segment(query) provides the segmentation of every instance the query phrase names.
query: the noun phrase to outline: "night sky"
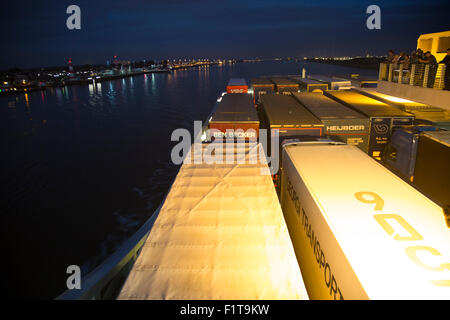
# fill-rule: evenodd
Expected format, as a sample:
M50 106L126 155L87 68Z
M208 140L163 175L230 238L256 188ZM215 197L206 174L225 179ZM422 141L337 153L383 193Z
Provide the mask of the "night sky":
M376 54L385 54L389 49L410 51L415 48L417 39L421 33L438 32L450 29L449 8L448 0L373 1L357 0L343 1L321 0L310 1L288 0L247 1L181 0L146 1L130 0L126 1L98 0L83 1L75 0L39 0L29 1L9 1L2 4L1 13L1 38L0 69L64 65L70 56L76 64L106 63L114 54L125 60L188 58L235 58L258 57L264 58L294 56L332 56ZM381 7L381 30L367 30L366 25L366 9L371 3ZM81 7L81 30L68 30L66 26L66 9L71 3Z

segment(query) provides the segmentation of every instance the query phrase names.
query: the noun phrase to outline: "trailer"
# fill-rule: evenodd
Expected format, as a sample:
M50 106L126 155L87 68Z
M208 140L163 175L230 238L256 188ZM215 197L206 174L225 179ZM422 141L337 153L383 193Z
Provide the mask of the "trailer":
M442 208L354 146L342 144L315 143L301 144L285 145L283 152L283 172L281 196L281 205L307 290L310 299L450 299L450 276L448 268L450 253L450 234Z
M209 138L213 137L218 138L242 138L255 139L258 137L259 127L259 119L254 105L251 96L248 94L233 93L235 94L225 94L217 105L215 110L209 122L209 127L211 135Z
M351 81L349 80L333 78L321 75L309 75L308 78L324 83L328 84L328 89L331 90L340 90L349 89L353 87Z
M295 98L324 124L324 135L335 136L340 140L348 144L357 146L366 153L368 152L368 147L370 123L369 119L361 114L327 97L320 93L294 93L293 96Z
M118 299L225 300L261 300L284 299L295 300L308 298L293 248L276 194L273 187L268 166L262 160L252 163L251 155L259 152L260 144L252 143L234 143L232 149L234 158L242 156L243 162L216 164L205 164L201 157L212 144L202 144L197 155L194 145L189 153L191 161L183 164L144 243L143 247L120 292ZM216 154L225 157L224 150L216 149Z
M286 77L272 77L271 80L275 85L276 89L276 92L280 94L284 94L288 95L292 93L293 92L298 92L299 90L299 84L290 79Z
M328 85L329 84L318 81L312 79L304 78L297 76L290 77L299 84L300 91L305 92L311 92L320 91L320 92L328 90Z
M334 76L333 78L345 80L349 80L350 81L352 86L356 88L377 88L378 80L378 79L374 77L362 76L355 74L348 76Z
M343 91L330 91L324 92L325 95L344 105L353 109L366 116L370 121L370 132L368 154L377 160L380 160L385 147L389 140L393 128L406 125L413 125L414 117L412 114L404 112L394 107L380 101L371 98L354 91L348 90Z
M444 207L450 207L450 189L449 185L450 179L450 131L434 131L432 132L426 132L421 135L419 139L419 144L417 150L417 155L414 172L413 183L416 187L426 195L439 204Z
M253 78L255 79L251 79L251 83L253 91L254 102L255 104L259 103L260 99L260 96L264 94L270 94L275 92L275 86L273 82L268 78Z
M441 108L428 105L400 98L377 92L378 91L367 89L355 89L355 91L398 108L403 111L408 112L414 115L416 124L423 124L432 125L439 129L446 130L450 130L450 110L446 110Z
M394 129L389 142L386 147L382 156L383 164L406 181L412 182L414 178L414 173L418 147L420 135L427 131L435 131L436 127L430 126L412 125Z
M261 104L258 110L260 115L261 122L265 124L261 126L268 130L278 129L280 137L313 136L323 136L323 123L309 111L306 109L293 97L284 95L269 94L261 97Z
M228 83L227 88L226 86L227 93L248 93L248 87L246 82L245 79L241 78L231 78Z

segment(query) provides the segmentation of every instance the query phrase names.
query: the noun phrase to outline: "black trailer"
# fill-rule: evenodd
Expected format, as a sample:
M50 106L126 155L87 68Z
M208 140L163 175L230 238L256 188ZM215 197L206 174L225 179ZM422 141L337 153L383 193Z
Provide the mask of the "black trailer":
M368 152L368 146L370 126L370 122L367 117L327 97L320 93L294 93L293 96L305 107L319 119L324 125L324 134L337 137L340 140L348 144L357 146L366 153Z
M446 110L441 108L432 106L417 102L407 100L399 99L396 97L381 93L371 89L351 89L372 98L393 106L403 111L410 113L414 115L416 124L432 125L439 129L450 130L450 110Z
M295 98L284 95L268 94L261 97L261 104L258 110L263 127L267 129L278 129L280 137L313 136L323 136L323 123L309 111L300 104Z
M260 99L260 96L264 94L270 94L275 92L275 86L273 82L268 78L253 78L255 79L251 79L251 83L253 91L254 102L255 104L259 103Z
M387 104L358 93L354 91L345 90L343 91L327 91L323 93L338 102L353 109L366 116L370 121L370 132L368 154L377 160L380 160L385 147L388 142L394 127L408 125L412 125L414 120L414 116Z
M417 151L417 156L414 170L413 185L435 202L444 207L450 206L450 190L449 186L450 178L450 131L431 131L421 134Z

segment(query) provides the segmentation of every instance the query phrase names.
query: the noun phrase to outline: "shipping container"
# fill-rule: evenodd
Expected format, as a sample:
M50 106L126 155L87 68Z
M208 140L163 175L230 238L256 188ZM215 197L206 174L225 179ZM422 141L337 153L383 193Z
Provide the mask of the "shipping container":
M259 143L234 143L232 150L234 158L244 154L244 164L230 163L216 164L205 164L201 157L212 144L201 144L198 154L195 150L189 156L191 161L182 165L142 248L120 292L119 299L223 300L237 300L308 299L298 264L277 197L273 187L268 166L264 161L251 162L251 155L258 153ZM215 151L223 157L224 149Z
M283 152L283 173L281 197L282 208L307 291L310 299L450 299L450 288L448 264L450 254L450 234L442 208L354 146L342 144L310 144L285 145Z
M226 88L228 94L229 93L248 93L248 87L246 83L245 79L239 78L231 78Z
M299 84L290 79L286 77L272 77L271 80L275 85L276 89L276 92L280 94L284 94L288 95L292 93L293 92L298 92L299 90Z
M328 84L328 89L331 90L338 90L349 89L353 87L351 81L349 80L333 78L321 75L309 75L308 78L324 83Z
M324 92L324 94L340 103L353 109L368 117L370 121L369 154L371 156L377 160L380 160L385 147L389 140L393 128L398 126L411 125L413 124L414 117L412 114L404 112L394 107L351 90L345 90L343 91L330 91Z
M275 86L273 82L268 78L255 78L251 80L251 83L253 91L254 103L256 104L260 102L260 96L264 94L271 94L275 92Z
M258 137L259 127L259 119L254 105L251 96L252 95L235 93L236 94L225 94L217 105L213 114L209 122L209 129L216 129L211 132L211 137L232 138L230 137L241 138L255 139ZM233 132L225 132L230 129ZM244 132L238 132L235 130L241 130Z
M299 87L300 91L305 92L324 91L328 90L328 84L311 79L299 77L290 77L300 85Z
M444 207L450 206L450 189L449 185L450 181L450 131L433 131L424 133L420 136L414 173L413 184L426 195L439 204Z
M368 147L370 124L369 119L363 115L327 97L320 93L294 93L293 96L295 98L324 124L324 135L335 136L340 140L348 144L357 146L366 153L368 152Z

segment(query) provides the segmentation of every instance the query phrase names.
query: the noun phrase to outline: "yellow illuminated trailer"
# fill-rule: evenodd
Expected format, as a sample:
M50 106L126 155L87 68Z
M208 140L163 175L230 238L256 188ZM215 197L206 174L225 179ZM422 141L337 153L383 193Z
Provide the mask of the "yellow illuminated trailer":
M307 290L310 299L450 299L450 230L446 223L443 209L354 146L342 144L328 144L311 143L286 145L283 150L283 169L281 199L282 207Z
M236 143L233 152L243 159L244 163L225 164L189 163L183 164L174 182L139 255L119 295L119 299L199 299L308 299L299 268L268 168L266 163L250 163L261 145L257 144ZM203 153L209 149L204 145L199 148ZM197 152L194 159L202 160ZM220 149L216 149L216 154L222 154Z
M351 89L367 96L396 107L403 111L413 114L417 123L433 125L440 129L446 130L450 130L450 110L440 108L412 101L380 93L373 89L361 88Z

